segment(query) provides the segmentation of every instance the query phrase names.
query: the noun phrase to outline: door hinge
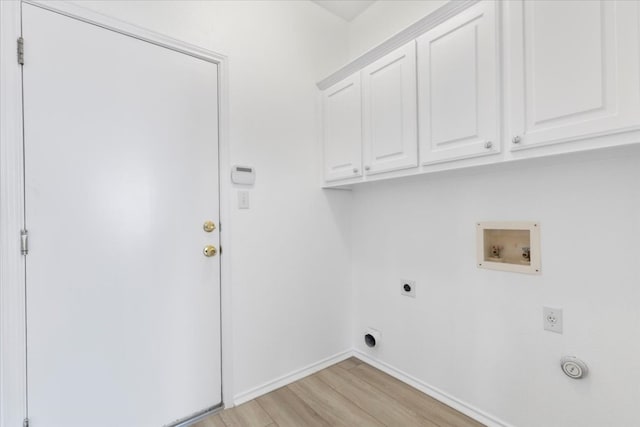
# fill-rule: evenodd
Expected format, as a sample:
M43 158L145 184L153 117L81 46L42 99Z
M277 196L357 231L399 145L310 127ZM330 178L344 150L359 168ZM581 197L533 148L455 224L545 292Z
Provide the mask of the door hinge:
M29 427L29 419L27 418L26 417L23 421L23 427Z
M26 230L21 230L21 254L23 255L27 255L29 250L28 243L28 230L24 229Z
M17 54L18 62L20 65L24 65L24 41L23 37L19 37L17 40Z

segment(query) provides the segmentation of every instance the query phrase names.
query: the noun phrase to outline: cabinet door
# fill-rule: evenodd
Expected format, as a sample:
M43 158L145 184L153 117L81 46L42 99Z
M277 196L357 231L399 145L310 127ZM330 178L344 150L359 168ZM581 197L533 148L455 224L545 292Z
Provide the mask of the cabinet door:
M425 164L471 157L500 152L500 145L498 128L499 100L499 62L496 33L496 10L498 2L484 1L456 16L418 38L418 67L420 148L421 162Z
M380 59L362 70L363 88L363 132L365 168L367 174L372 174L408 168L417 166L417 128L415 40Z
M640 53L638 29L638 2L634 1L517 1L507 2L509 25L509 52L510 104L509 109L510 142L513 150L569 141L637 127L640 123L640 71L638 65Z
M330 181L361 176L362 162L361 100L360 75L356 74L325 90L323 94L324 136L324 172L326 181Z

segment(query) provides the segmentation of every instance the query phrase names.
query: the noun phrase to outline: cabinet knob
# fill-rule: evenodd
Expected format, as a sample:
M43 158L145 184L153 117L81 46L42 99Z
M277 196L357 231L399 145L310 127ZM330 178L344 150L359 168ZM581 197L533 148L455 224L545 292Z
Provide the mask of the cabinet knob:
M365 166L365 170L368 171L370 170L370 166L366 165L368 166Z
M493 145L491 141L486 141L484 145L485 148L487 149L491 149Z
M512 143L517 144L521 142L521 140L520 136L514 136L512 139Z
M358 173L359 169L358 168L354 168L353 171L353 173Z

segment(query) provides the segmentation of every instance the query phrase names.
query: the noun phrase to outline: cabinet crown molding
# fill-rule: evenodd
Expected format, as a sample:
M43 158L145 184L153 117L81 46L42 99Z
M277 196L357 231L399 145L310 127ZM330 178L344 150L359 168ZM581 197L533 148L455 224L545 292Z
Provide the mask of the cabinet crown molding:
M339 82L345 78L367 66L389 53L402 46L445 21L465 10L481 0L452 0L403 30L394 35L382 43L345 65L335 72L320 81L316 85L320 90L324 90Z

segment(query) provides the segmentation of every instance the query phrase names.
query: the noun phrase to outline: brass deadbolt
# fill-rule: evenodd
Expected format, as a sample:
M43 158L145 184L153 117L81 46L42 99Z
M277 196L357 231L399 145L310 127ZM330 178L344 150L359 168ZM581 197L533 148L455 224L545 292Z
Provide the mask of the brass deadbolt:
M204 255L207 257L212 257L216 255L217 251L215 247L211 245L207 245L203 250Z
M205 232L211 232L216 229L215 223L211 221L207 221L203 223L203 228Z

